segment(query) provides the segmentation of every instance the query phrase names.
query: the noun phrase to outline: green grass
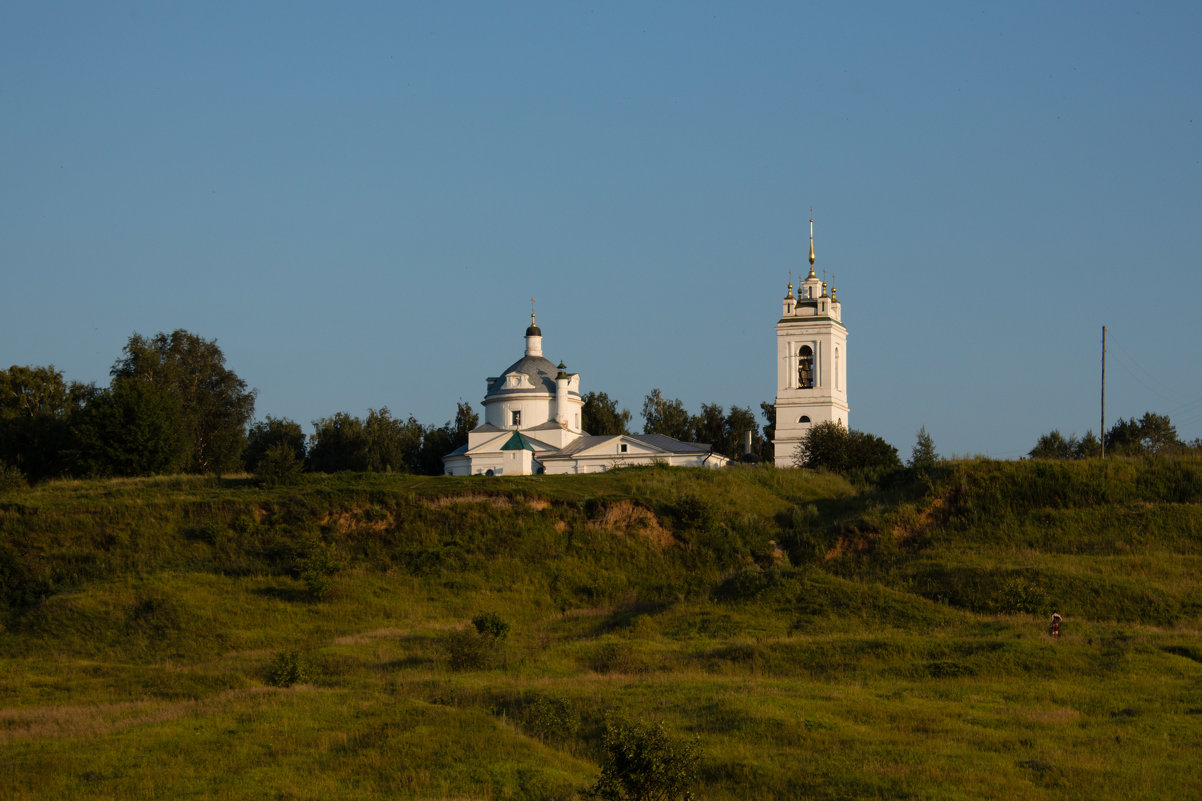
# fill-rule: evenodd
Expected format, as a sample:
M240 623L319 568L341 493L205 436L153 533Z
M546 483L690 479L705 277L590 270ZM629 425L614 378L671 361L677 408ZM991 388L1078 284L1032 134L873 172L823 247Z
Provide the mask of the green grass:
M657 723L700 744L699 798L1127 799L1192 797L1202 792L1202 582L1202 465L1192 460L1094 463L956 463L876 489L805 471L629 469L592 476L470 479L377 475L304 476L299 485L266 490L244 480L180 477L44 484L0 496L0 798L571 799L597 780L602 731L609 716ZM511 625L507 638L483 643L484 659L456 659L455 643L483 611ZM308 684L272 687L275 660L294 651L308 670ZM1054 642L1044 630L1053 605L1065 615L1064 635Z

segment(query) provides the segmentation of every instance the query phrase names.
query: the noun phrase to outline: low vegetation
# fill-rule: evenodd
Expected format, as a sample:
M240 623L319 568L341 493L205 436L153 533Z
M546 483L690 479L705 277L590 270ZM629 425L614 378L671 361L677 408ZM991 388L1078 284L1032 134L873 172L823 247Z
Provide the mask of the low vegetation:
M868 484L820 470L634 468L581 477L456 478L373 473L139 478L0 483L0 799L150 798L407 799L758 798L1106 799L1190 797L1202 786L1197 750L1202 730L1202 462L1191 455L1139 459L921 463ZM1059 639L1046 633L1052 610L1065 616Z

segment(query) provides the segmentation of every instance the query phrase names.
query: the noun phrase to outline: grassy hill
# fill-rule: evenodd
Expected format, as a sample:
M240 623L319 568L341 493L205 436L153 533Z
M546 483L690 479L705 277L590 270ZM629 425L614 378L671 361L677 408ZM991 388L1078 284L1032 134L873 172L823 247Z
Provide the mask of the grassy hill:
M300 485L266 490L245 481L185 477L53 483L0 493L0 798L571 799L596 781L605 720L657 722L700 749L698 797L706 799L888 798L1109 799L1198 797L1202 792L1202 461L958 463L869 490L833 475L801 471L628 469L593 476L458 479L381 475L305 476ZM485 612L510 628L502 640L478 634L470 620ZM1053 607L1066 617L1061 639L1046 636Z

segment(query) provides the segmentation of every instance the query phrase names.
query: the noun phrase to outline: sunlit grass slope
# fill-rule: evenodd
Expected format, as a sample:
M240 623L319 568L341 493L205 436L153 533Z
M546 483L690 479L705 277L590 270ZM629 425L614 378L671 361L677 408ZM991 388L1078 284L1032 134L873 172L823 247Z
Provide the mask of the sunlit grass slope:
M957 463L869 488L809 471L632 469L591 476L465 479L380 475L305 476L300 485L264 490L245 480L170 478L50 483L0 496L0 798L572 799L595 782L606 718L656 722L700 745L699 798L1131 799L1202 796L1202 462L1164 461ZM470 619L491 612L510 626L501 640L477 635ZM300 666L298 683L277 687L280 664ZM1045 632L1053 608L1066 617L1060 640Z

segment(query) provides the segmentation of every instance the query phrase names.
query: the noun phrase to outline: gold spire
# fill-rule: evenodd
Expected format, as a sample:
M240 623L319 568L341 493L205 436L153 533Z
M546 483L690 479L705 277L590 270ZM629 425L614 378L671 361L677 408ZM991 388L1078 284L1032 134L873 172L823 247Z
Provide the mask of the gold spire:
M789 275L788 290L785 298L786 300L793 299L793 287L792 280L791 271L789 271Z
M814 278L815 276L813 266L815 262L815 257L813 241L813 223L812 210L811 208L810 227L810 251L809 256L810 270L808 278Z
M535 315L534 308L535 304L535 300L532 296L530 299L532 309L531 314L531 327L535 327Z

